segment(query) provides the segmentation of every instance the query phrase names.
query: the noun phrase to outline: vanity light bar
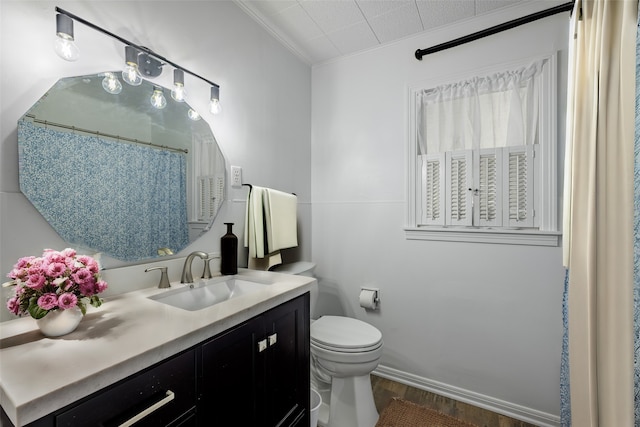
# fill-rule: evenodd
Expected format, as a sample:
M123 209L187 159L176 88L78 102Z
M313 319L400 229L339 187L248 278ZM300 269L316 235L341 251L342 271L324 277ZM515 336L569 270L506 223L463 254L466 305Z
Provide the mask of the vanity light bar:
M128 46L130 46L150 56L174 67L186 73L207 83L212 87L212 92L215 88L216 93L219 93L219 85L183 67L146 47L138 45L88 21L57 6L56 5L55 11L60 14L64 15L93 29L109 36Z

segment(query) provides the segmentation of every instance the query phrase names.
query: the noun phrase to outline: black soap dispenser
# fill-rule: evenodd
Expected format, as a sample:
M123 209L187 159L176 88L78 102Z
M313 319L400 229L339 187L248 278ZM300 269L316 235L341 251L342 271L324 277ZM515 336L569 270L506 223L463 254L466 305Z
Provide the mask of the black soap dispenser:
M237 261L238 239L232 232L232 227L235 223L224 223L227 227L227 233L221 237L221 275L233 275L237 274Z

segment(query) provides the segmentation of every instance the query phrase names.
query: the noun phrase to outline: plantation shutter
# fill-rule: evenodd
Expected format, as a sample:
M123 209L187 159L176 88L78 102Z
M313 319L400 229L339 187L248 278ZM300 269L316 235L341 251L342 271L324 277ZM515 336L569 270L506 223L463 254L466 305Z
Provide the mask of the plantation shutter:
M221 176L208 175L198 177L198 221L210 221L215 217L218 210L223 199L224 185L224 178Z
M476 203L476 208L474 212L474 225L483 226L502 226L502 149L485 149L478 152L475 170L474 182L477 190L474 195Z
M445 156L446 166L446 195L447 199L446 208L447 225L472 225L472 193L471 189L472 185L472 150L463 150L465 151L447 152Z
M443 152L438 154L424 155L420 156L422 165L422 187L423 191L422 198L422 223L429 225L445 225L445 208L445 177L444 173L445 169L445 157Z
M534 165L533 161L534 157L534 146L505 147L504 162L504 175L505 188L503 193L506 199L503 210L503 215L505 215L505 226L514 227L532 227L534 223L533 197L534 183L533 179Z

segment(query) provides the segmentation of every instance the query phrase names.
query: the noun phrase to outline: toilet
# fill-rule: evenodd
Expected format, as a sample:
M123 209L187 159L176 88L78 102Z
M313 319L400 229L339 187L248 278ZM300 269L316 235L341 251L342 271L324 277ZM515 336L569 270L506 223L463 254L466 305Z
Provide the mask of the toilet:
M377 366L382 353L383 343L381 332L373 326L357 319L340 316L331 316L327 315L311 321L310 332L312 387L320 393L322 401L317 424L322 427L374 427L379 417L374 402L370 378L370 374ZM273 271L290 274L313 276L314 263L306 262L299 262L277 266ZM311 292L311 301L312 313L317 293Z

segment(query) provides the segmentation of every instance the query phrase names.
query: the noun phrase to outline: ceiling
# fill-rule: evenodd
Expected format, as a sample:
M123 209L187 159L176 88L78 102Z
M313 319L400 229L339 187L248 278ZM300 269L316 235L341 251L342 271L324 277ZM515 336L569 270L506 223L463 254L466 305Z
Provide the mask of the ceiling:
M515 5L533 1L542 3L547 0L236 0L236 3L305 61L310 64L316 64L338 57L392 42L422 32L427 31Z

